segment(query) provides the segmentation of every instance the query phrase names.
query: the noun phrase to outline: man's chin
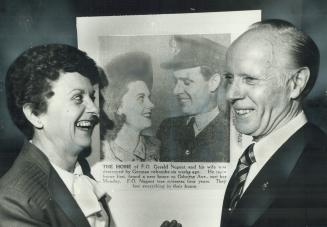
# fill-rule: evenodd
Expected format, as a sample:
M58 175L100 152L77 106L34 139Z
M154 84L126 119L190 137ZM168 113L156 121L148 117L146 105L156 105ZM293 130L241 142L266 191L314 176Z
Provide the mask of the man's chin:
M195 115L194 111L195 113L195 111L190 108L191 107L185 106L183 108L183 105L181 109L184 115Z
M248 125L240 124L236 123L235 126L236 129L239 133L244 134L250 136L252 136L255 132L255 130L253 129L254 128Z

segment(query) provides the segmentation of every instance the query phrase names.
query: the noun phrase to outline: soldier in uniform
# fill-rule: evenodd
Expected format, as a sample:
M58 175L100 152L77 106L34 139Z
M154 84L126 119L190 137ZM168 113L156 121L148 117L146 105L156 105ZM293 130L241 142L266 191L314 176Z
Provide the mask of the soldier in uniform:
M160 161L201 162L224 162L229 161L229 128L228 111L223 111L221 107L218 107L220 78L226 49L223 45L202 37L175 35L172 39L170 44L174 47L175 54L170 61L162 63L161 67L172 71L176 83L173 91L176 96L184 116L172 117L164 120L159 127L156 135L161 142L160 155Z

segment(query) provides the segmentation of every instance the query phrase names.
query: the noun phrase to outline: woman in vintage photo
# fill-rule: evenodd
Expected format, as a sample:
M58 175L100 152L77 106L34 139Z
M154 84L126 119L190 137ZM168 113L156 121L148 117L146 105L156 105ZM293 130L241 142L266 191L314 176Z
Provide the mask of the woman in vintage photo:
M159 141L152 136L146 135L143 133L145 129L150 128L152 124L151 116L154 105L151 100L151 90L153 82L153 75L151 59L148 54L141 52L129 52L116 57L106 65L105 70L110 85L101 90L105 100L110 100L105 102L104 107L109 117L114 123L113 128L106 130L101 143L101 148L104 159L111 161L159 161Z
M58 44L50 44L31 48L18 57L9 68L6 78L6 89L8 109L13 121L27 139L16 160L12 167L0 180L0 226L78 226L82 227L97 226L109 226L109 213L104 194L89 173L89 167L85 166L86 160L79 157L82 151L90 147L93 128L98 122L99 109L94 103L95 95L94 84L98 83L98 70L94 61L83 52L71 46ZM74 173L78 160L84 173Z

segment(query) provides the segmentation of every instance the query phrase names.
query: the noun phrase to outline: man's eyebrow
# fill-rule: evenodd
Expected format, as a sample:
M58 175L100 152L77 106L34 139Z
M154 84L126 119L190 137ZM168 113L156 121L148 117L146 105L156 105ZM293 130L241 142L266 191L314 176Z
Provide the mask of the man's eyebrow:
M244 77L255 77L246 73L241 73L243 74L239 74L239 76Z
M252 75L249 74L243 73L238 75L243 78L244 78L248 77L256 79L266 78L266 76L264 75L260 77L261 76L250 74Z
M229 75L233 75L233 73L227 72L222 72L221 75L225 76Z
M191 79L186 77L181 77L177 78L178 80L187 81L189 82L189 81L193 82L195 81Z

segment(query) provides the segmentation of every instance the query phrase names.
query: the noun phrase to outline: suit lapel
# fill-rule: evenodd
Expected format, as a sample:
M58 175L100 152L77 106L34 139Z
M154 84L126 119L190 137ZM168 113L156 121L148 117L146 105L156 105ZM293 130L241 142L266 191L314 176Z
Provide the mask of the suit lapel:
M229 215L231 215L231 214L228 209L229 209L230 200L230 196L232 188L232 182L233 181L229 180L225 193L223 203L221 219L221 227L225 227L228 226L227 221L228 223ZM235 170L234 172L230 179L233 179L235 174Z
M242 226L252 226L271 205L276 197L279 189L283 187L286 183L299 158L303 152L306 144L305 132L307 125L298 131L279 149L265 165L251 183L238 203L237 206L231 215L237 222L242 223Z
M50 195L53 200L59 205L62 210L71 221L77 226L85 227L89 227L90 226L87 220L82 211L73 197L59 176L51 166L49 177L49 181L48 186Z
M21 155L27 160L34 163L41 168L48 177L47 189L48 189L50 195L50 199L55 201L68 218L75 226L86 227L90 227L88 222L83 213L79 207L77 203L59 176L53 168L50 163L47 157L35 146L29 142L25 141L25 143L22 149Z

